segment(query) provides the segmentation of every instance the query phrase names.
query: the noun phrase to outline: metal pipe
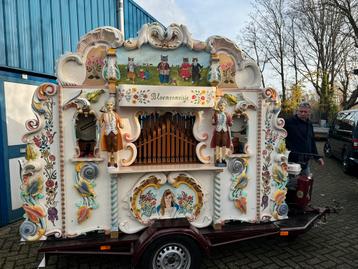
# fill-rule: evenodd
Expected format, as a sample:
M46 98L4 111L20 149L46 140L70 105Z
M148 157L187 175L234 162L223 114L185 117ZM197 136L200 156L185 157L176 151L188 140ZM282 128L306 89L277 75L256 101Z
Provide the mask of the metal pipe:
M119 21L119 29L120 29L122 33L124 38L125 38L124 25L124 1L122 0L117 0L117 17Z

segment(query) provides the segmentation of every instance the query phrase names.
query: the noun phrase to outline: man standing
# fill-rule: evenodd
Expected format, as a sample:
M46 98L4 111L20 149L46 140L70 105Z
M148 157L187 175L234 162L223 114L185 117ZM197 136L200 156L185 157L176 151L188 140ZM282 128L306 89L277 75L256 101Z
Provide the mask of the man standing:
M301 174L308 176L310 175L309 159L312 157L322 166L324 165L324 160L318 156L314 136L313 128L312 124L309 119L311 111L311 107L309 103L303 101L299 106L296 115L286 121L285 128L288 134L286 138L286 143L287 149L291 151L289 157L289 161L301 164Z

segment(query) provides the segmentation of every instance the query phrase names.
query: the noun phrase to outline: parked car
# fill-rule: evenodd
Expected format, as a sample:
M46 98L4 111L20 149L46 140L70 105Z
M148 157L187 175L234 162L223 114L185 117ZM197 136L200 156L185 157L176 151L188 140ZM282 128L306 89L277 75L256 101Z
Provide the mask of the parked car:
M335 157L342 161L343 169L346 173L353 171L353 168L358 166L358 109L354 110L348 110L339 112L336 117L329 131L328 139L324 147L324 153L326 157Z
M316 140L326 140L328 136L329 130L329 128L322 126L321 126L317 124L313 124L314 136Z

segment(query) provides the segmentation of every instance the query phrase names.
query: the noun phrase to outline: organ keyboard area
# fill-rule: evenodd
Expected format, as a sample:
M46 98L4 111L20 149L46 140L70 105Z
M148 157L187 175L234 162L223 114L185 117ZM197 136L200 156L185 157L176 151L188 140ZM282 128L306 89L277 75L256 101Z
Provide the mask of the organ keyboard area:
M140 115L138 119L141 127L141 135L135 143L138 152L135 164L159 164L182 163L198 163L199 161L196 156L195 149L198 143L193 136L193 128L195 120L195 116L191 113L167 112L163 114L153 113Z

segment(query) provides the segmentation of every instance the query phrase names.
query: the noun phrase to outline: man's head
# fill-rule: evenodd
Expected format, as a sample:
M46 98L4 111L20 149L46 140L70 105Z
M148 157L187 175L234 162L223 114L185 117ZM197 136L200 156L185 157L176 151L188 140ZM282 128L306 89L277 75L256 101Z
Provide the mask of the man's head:
M114 110L115 102L114 98L112 97L110 97L107 101L105 105L107 110L108 111L112 111Z
M218 103L218 106L217 104L219 111L224 112L226 108L226 104L225 100L221 99Z
M310 116L311 108L310 104L307 102L301 102L297 110L297 115L301 120L306 121L308 120Z

